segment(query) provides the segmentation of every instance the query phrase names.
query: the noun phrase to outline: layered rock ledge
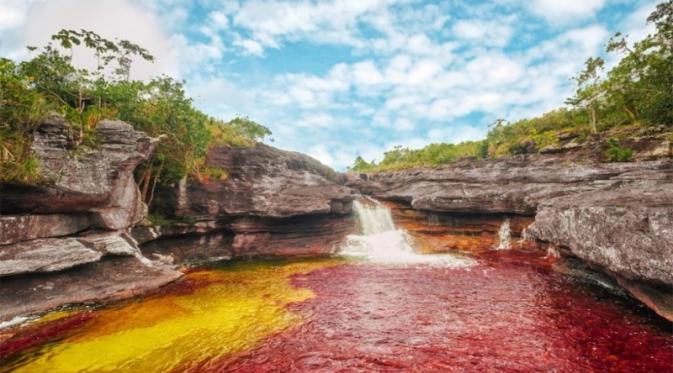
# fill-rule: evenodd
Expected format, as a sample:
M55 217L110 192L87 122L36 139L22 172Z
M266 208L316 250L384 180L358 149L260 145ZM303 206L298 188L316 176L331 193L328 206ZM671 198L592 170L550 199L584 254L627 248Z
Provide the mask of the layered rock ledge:
M467 160L443 167L374 174L350 175L348 184L376 198L402 203L416 211L457 217L482 219L486 216L500 216L502 221L518 216L532 218L532 224L525 229L524 235L551 244L612 276L635 296L665 318L673 321L673 162L669 156L655 160L620 163L606 163L572 160L566 154L537 154L504 159L483 161ZM452 248L462 248L458 241Z
M173 187L158 191L160 213L177 222L163 227L138 227L133 232L135 237L144 244L140 247L147 256L177 262L232 257L269 256L309 256L330 254L346 235L353 232L355 225L351 212L351 203L357 193L341 184L344 177L310 157L299 153L280 150L263 144L249 148L215 147L209 150L206 166L226 170L226 177L208 181L184 180Z

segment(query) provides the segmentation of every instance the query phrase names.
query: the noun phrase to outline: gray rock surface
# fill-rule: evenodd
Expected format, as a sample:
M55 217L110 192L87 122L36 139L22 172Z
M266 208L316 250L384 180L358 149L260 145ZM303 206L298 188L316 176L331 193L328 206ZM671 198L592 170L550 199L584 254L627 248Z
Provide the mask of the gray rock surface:
M228 177L224 180L214 180L203 183L192 181L176 186L170 197L163 196L164 201L168 201L171 212L183 216L219 216L248 215L277 218L311 214L350 214L350 204L353 199L353 191L349 188L340 185L341 176L312 158L303 154L281 150L262 144L250 148L215 147L210 150L207 159L207 166L222 168L227 171Z
M33 239L64 236L70 235L84 230L90 227L90 220L88 214L47 214L45 215L0 215L0 245L5 245Z
M0 279L3 283L0 287L0 321L8 320L15 316L43 312L67 304L78 304L92 302L96 303L127 298L143 294L175 280L182 276L181 272L177 271L171 266L156 264L149 267L134 257L113 257L105 257L100 261L78 266L70 270L44 274L40 276L19 276Z
M5 276L41 272L51 272L58 271L78 265L99 261L103 254L86 246L78 240L74 238L55 239L53 238L23 242L11 245L0 246L0 277Z

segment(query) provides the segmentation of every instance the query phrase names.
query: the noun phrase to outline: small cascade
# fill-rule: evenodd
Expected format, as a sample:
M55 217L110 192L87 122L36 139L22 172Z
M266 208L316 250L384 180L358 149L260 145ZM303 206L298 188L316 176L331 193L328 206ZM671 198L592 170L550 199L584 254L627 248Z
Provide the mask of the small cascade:
M506 219L500 227L498 234L499 242L495 250L507 250L511 249L511 238L510 219Z
M522 245L528 242L534 242L535 240L535 238L528 233L527 228L524 228L521 233L521 237L518 242L518 244Z
M558 258L562 257L561 256L560 252L557 247L553 245L549 245L548 249L547 247L547 252L544 258L547 259Z
M377 262L405 264L440 264L446 266L464 266L473 264L473 260L450 255L425 255L414 252L412 238L405 230L396 228L392 217L391 210L376 200L369 198L353 202L353 207L361 229L361 234L349 235L339 251L343 255L358 257Z

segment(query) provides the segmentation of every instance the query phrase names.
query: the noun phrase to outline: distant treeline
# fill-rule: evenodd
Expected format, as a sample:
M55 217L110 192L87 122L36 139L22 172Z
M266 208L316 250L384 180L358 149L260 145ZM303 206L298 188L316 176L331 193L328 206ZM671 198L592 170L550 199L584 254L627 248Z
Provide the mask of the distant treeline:
M379 162L368 162L361 157L356 159L351 169L360 172L374 172L446 164L465 157L483 158L495 158L537 150L558 144L558 133L563 132L576 134L576 141L583 142L590 134L619 132L623 135L645 126L673 127L673 0L658 5L646 20L656 27L656 32L631 45L621 33L617 33L607 44L606 52L619 54L622 60L604 75L605 61L599 57L590 57L585 64L585 69L573 78L577 85L576 94L567 100L568 107L558 109L534 118L521 120L511 123L501 119L492 124L485 140L455 144L441 143L431 144L421 149L413 150L397 146L384 154L384 158ZM610 152L606 155L609 161L627 161L632 153L627 149L620 149L617 139L610 139Z

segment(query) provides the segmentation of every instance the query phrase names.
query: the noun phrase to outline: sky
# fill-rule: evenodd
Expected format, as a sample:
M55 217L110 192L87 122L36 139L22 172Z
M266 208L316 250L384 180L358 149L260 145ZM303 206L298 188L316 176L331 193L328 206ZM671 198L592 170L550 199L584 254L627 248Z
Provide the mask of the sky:
M271 128L274 147L304 152L341 171L359 155L368 160L381 160L384 151L398 145L417 149L432 142L458 142L484 138L489 124L500 117L511 121L544 113L561 105L575 91L571 79L589 56L601 55L608 38L619 30L635 39L643 38L651 28L644 21L658 2L643 0L497 0L493 1L347 0L295 1L225 0L0 0L0 56L21 60L27 57L26 45L44 45L52 34L63 28L92 30L108 38L128 39L150 50L156 58L155 64L137 63L132 69L132 77L141 80L164 73L187 81L187 90L200 110L224 120L244 115Z

